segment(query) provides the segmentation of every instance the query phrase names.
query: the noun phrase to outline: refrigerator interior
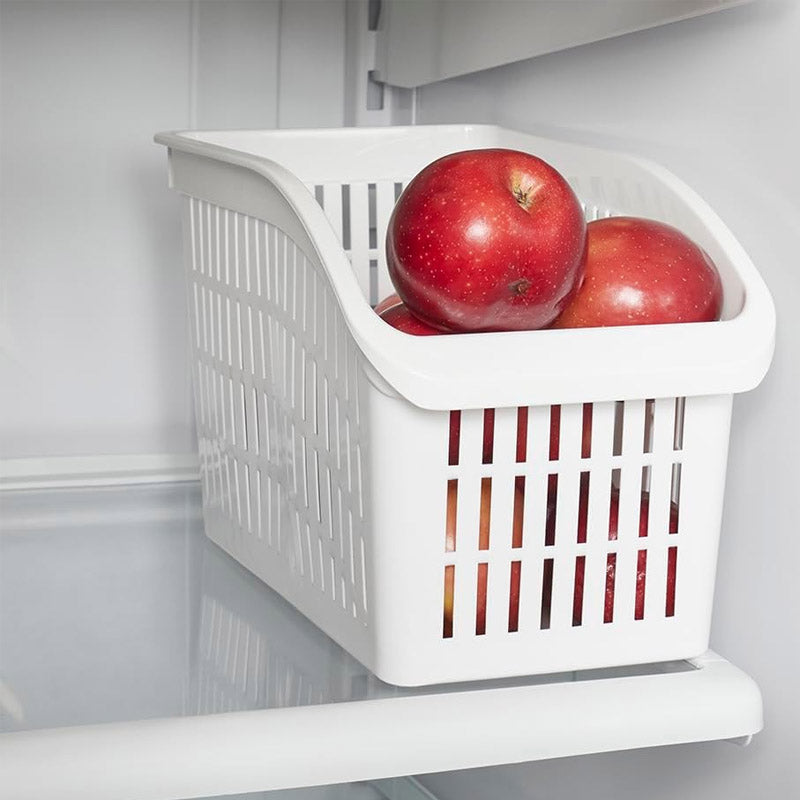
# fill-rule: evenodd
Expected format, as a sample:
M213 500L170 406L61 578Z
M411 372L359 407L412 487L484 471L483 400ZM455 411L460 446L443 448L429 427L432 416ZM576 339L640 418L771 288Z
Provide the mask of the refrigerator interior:
M800 694L793 683L800 664L800 630L791 585L800 554L791 524L799 431L792 421L800 396L796 367L800 284L793 266L797 253L800 111L794 88L800 80L800 8L788 0L767 0L422 86L384 92L384 111L365 109L352 87L367 90L354 49L353 21L364 8L342 0L265 2L0 2L0 446L0 486L11 488L103 482L190 477L196 471L178 199L166 189L164 152L151 141L158 129L335 127L381 115L384 122L485 122L653 157L692 185L718 211L751 256L774 296L779 334L772 368L758 390L736 396L711 645L753 677L764 695L765 727L746 749L716 742L626 751L427 775L422 781L442 798L620 798L781 797L800 781L792 746L799 734Z

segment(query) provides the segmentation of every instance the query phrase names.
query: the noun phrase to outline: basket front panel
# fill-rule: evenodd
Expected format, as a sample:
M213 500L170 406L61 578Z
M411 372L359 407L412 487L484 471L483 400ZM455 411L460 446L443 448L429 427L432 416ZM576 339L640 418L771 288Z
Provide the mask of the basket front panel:
M399 683L424 683L550 672L691 657L707 647L724 485L731 397L659 398L603 403L406 414L388 406L380 430L375 426L375 448L396 452L395 460L419 461L417 475L405 475L401 502L389 503L390 481L379 481L375 493L376 518L383 532L377 560L388 572L375 577L380 586L401 596L381 600L380 626L393 628L386 658L387 679ZM397 416L399 432L388 425L389 416ZM403 449L398 437L413 443ZM396 580L398 572L415 579Z
M349 335L326 278L285 233L269 223L188 197L185 206L196 407L207 534L319 624L329 620L336 630L365 629L369 619L367 596L366 488L362 479L366 429L362 424L363 378L359 353Z

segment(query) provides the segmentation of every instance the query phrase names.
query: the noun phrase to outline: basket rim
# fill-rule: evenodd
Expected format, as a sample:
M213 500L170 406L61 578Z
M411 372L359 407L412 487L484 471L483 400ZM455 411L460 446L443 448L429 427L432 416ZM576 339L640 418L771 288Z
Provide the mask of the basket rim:
M773 358L775 335L775 309L769 290L741 245L717 214L690 186L658 163L636 155L515 131L495 125L449 125L394 126L390 128L168 131L155 134L156 144L249 169L272 183L296 213L329 280L353 338L376 374L372 376L381 389L401 396L418 407L437 410L538 405L639 398L739 393L759 385ZM347 137L358 139L425 132L481 131L529 142L533 151L537 142L553 142L585 157L594 154L625 160L680 195L724 250L744 288L743 306L735 317L715 322L456 334L420 338L396 330L376 316L362 294L345 253L323 211L301 180L286 168L268 158L205 140L201 137L252 134L268 139Z

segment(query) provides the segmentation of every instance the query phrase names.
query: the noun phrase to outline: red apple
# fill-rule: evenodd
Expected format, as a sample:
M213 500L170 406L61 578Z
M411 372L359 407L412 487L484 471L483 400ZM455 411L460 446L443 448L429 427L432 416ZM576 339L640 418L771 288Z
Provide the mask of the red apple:
M586 225L579 201L561 174L537 156L504 148L462 151L445 156L427 166L410 182L396 204L389 222L386 242L389 272L398 294L416 316L438 329L461 332L536 329L548 326L562 311L583 277L586 240Z
M420 336L431 335L439 335L444 332L429 325L418 318L411 313L406 305L401 303L387 308L379 314L383 320L397 329L406 333Z
M722 285L718 271L708 255L680 231L661 222L631 217L612 217L591 222L587 227L588 254L583 284L554 324L553 328L568 328L709 321L719 319L722 302Z
M614 618L614 601L616 590L616 562L613 558L606 563L606 589L604 607L604 622L612 622ZM582 604L585 574L585 562L579 559L576 563L575 588L573 615L573 625L580 625L582 620ZM646 584L646 560L640 560L637 566L634 613L638 619L643 616ZM619 519L619 490L613 489L611 493L609 512L608 540L617 540ZM649 497L648 492L641 492L638 534L645 544L648 533ZM665 607L674 607L676 574L674 570L668 570ZM678 522L678 507L672 502L670 508L669 533L676 533ZM586 517L579 518L578 541L586 541ZM581 504L588 501L586 494L588 487L584 484L581 488ZM548 509L548 515L553 510Z
M379 314L388 309L401 303L402 301L397 293L392 293L380 301L374 308L375 313Z

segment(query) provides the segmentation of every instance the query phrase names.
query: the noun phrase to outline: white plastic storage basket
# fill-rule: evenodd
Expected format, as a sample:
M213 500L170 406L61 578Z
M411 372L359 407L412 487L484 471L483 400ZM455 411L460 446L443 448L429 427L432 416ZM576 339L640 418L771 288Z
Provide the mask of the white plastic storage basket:
M413 686L695 657L707 648L725 476L732 395L756 386L772 359L775 314L768 292L746 255L720 220L694 192L660 167L636 158L485 126L421 126L408 128L166 133L155 138L169 148L170 184L182 193L206 534L265 581L382 679ZM589 219L616 214L641 215L674 224L707 250L721 271L725 294L723 320L711 323L413 337L385 325L369 307L392 290L385 265L384 237L392 206L406 182L428 163L449 151L496 146L525 150L544 158L571 180Z

